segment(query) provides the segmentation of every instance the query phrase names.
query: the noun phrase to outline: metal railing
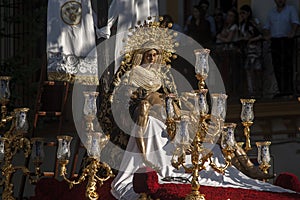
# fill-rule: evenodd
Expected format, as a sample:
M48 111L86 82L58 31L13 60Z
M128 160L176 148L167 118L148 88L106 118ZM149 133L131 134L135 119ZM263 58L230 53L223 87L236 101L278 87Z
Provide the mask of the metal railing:
M226 87L226 92L230 95L235 97L248 96L252 95L247 92L247 86L245 69L243 65L245 57L243 50L243 45L241 41L235 41L237 42L221 43L215 44L215 46L212 50L212 57L218 67ZM272 95L276 95L277 84L275 76L273 69L271 55L270 42L263 39L259 41L262 54L261 52L262 76L263 81L262 90L262 94L261 98L267 99L272 97ZM293 52L295 52L293 56L293 96L300 96L300 62L299 58L300 50L300 35L298 35L293 38L294 40L294 48ZM265 82L270 80L274 81L273 86L273 91L268 91L268 88L265 87L271 84ZM264 76L269 76L267 78Z

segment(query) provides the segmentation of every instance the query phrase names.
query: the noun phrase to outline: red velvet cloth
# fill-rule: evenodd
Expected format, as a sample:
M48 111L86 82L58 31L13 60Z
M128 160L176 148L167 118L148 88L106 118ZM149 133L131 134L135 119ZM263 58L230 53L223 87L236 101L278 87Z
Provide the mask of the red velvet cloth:
M180 200L185 198L187 194L191 191L191 186L188 184L173 184L175 183L158 184L158 177L156 172L145 169L146 173L142 174L134 174L140 178L134 178L133 185L136 192L137 187L139 193L145 193L149 195L154 199L158 198L162 200ZM206 200L228 200L226 199L235 200L254 200L252 199L261 200L259 199L268 200L300 200L300 194L294 193L281 193L258 191L245 189L233 188L216 187L206 186L200 186L200 192L205 195ZM156 190L154 191L149 190L150 186L144 184L159 185L159 187L155 186ZM144 186L144 189L141 187Z
M59 181L53 178L44 178L39 181L35 189L35 196L30 198L30 200L79 200L88 199L85 196L86 186L86 182L76 185L71 189L70 190L68 184L64 181ZM104 183L101 187L97 186L97 192L100 196L99 200L116 200L112 195L110 192L111 188L111 183L113 179L110 179Z
M152 168L144 167L146 168L142 168L136 171L133 178L134 187L134 191L137 193L141 193L145 192L153 194L156 193L160 186L158 182L158 178L155 171L154 172ZM145 174L154 174L157 176L148 176Z
M30 198L32 199L30 200L49 200L60 199L60 198L64 193L65 191L69 190L68 187L68 185L53 178L42 178L37 184L35 190L35 196Z
M191 186L188 184L175 184L173 183L159 184L156 172L148 168L143 168L136 172L133 179L134 190L139 193L145 193L149 195L154 199L169 200L182 200L191 190ZM244 189L201 186L200 188L200 192L205 195L206 200L261 200L300 200L300 194L286 193L275 193L251 190ZM39 181L35 189L36 195L30 199L33 200L79 200L86 199L85 196L86 183L76 185L70 190L66 182L57 180L52 178L44 178ZM97 188L97 192L100 196L99 200L116 200L110 193L112 178L103 184L102 186Z
M297 176L291 173L286 172L279 174L279 175L276 179L274 184L281 187L295 191L300 193L300 182Z
M300 194L282 193L275 193L259 191L243 189L231 188L216 187L204 186L200 186L200 192L205 195L206 200L228 200L226 199L235 200L300 200ZM181 200L185 198L187 194L191 191L191 186L186 184L162 184L160 188L158 189L156 193L151 194L147 193L154 199L158 198L162 200Z

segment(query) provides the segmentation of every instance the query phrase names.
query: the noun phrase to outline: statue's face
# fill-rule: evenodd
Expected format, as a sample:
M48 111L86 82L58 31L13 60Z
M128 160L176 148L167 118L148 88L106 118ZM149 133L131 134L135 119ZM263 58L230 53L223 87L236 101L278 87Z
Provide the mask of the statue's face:
M154 49L147 51L144 53L143 60L143 64L156 63L158 55L158 52Z

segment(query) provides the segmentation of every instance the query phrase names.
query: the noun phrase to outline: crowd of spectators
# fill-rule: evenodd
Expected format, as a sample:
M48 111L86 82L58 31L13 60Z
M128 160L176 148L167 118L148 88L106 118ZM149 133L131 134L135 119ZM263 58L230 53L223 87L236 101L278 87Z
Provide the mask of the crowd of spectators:
M235 3L225 12L220 8L216 8L213 15L208 14L210 4L208 0L200 0L199 4L193 6L191 14L187 19L184 26L181 30L205 48L211 49L213 58L220 72L226 87L226 91L230 94L256 98L266 98L289 97L295 94L294 77L294 45L295 37L299 23L298 14L296 10L293 6L287 4L285 0L274 0L276 7L268 12L266 23L262 24L253 16L251 6L247 5L241 5L238 9Z

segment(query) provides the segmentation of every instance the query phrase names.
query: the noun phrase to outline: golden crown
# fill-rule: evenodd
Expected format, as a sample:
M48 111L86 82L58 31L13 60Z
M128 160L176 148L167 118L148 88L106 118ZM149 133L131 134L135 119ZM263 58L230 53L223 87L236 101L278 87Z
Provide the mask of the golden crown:
M137 26L129 30L128 38L123 40L125 43L123 54L124 54L124 59L122 63L123 66L129 63L134 64L140 64L141 56L145 51L150 49L154 49L158 50L161 56L160 64L165 64L172 61L169 59L173 56L174 59L176 56L172 54L175 53L175 48L179 45L174 38L177 36L177 32L171 30L172 23L166 23L163 17L159 17L159 20L156 20L156 17L148 17L143 23L139 22Z

